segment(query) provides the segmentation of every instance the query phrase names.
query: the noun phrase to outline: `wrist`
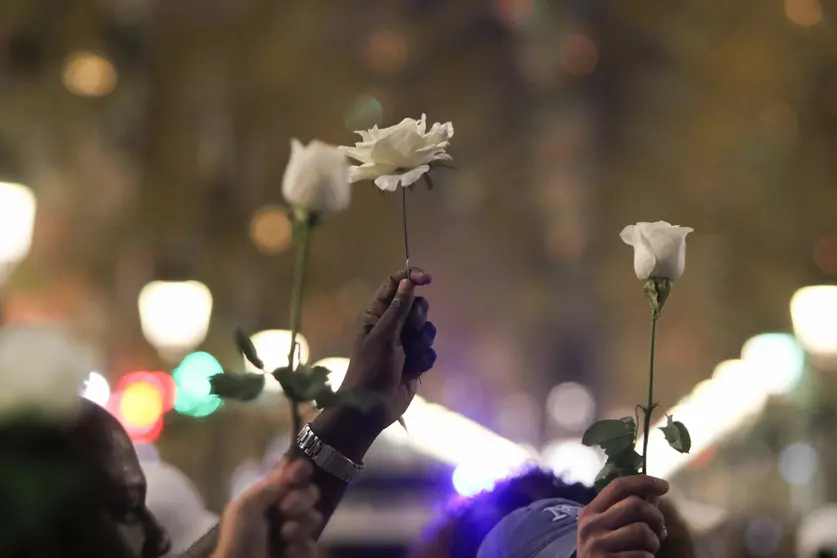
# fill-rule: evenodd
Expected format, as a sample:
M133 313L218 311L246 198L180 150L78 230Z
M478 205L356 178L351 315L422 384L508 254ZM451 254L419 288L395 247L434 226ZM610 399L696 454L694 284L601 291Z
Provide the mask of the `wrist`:
M383 430L378 421L356 409L339 406L323 410L311 423L311 429L322 441L335 449L343 455L358 464L362 463L364 457L374 441Z

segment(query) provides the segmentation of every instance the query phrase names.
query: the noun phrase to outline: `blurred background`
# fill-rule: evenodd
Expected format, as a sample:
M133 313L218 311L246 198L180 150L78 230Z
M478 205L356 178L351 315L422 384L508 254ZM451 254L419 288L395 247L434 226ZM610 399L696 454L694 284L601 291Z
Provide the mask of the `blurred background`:
M235 326L257 333L259 349L287 355L287 318L293 261L290 228L279 189L291 137L348 145L355 130L421 116L455 123L451 152L459 170L435 174L436 189L409 194L412 260L436 277L427 293L438 330L438 364L421 385L421 398L408 413L409 434L393 428L375 445L365 479L354 487L325 537L335 556L395 555L450 495L476 493L532 458L589 483L602 458L578 443L580 435L595 418L630 415L647 390L647 307L619 231L629 222L663 219L697 229L689 240L687 273L674 289L659 329L657 393L662 408L675 410L692 431L696 448L687 460L660 446L653 468L676 482L686 496L729 513L722 539L729 556L790 556L799 519L834 497L835 452L837 321L837 200L837 41L835 4L818 0L659 3L525 0L366 0L361 10L352 2L269 0L5 0L0 7L0 285L4 324L59 323L98 352L86 393L118 415L148 460L163 460L185 471L213 512L260 475L287 448L287 410L276 385L252 405L223 404L208 396L208 375L245 366L231 339ZM352 209L333 218L314 239L303 311L304 354L344 372L358 314L380 280L402 264L399 200L363 183L355 186Z

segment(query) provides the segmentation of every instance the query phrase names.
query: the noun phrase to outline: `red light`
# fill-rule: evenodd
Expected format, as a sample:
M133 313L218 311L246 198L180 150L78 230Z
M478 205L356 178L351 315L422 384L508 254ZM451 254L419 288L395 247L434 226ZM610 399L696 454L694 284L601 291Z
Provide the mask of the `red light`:
M163 399L163 405L164 413L173 409L177 394L177 388L176 383L172 375L166 372L157 371L152 373L152 374L162 387Z
M167 381L168 374L160 372L137 371L124 375L117 385L117 389L108 405L108 410L117 417L131 438L137 441L158 437L162 429L162 417L165 412L170 409L174 398L171 382Z
M163 430L164 422L162 416L151 428L150 430L142 434L136 434L131 436L131 438L136 444L147 443L152 443L158 440Z

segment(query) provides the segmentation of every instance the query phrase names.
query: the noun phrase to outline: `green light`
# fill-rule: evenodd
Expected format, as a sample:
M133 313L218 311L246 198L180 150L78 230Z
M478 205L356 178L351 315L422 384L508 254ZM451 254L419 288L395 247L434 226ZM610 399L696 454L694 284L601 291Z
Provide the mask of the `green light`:
M207 416L217 410L223 402L217 397L210 394L210 387L209 378L216 374L223 373L223 369L219 362L211 355L205 352L197 352L186 356L172 374L178 388L174 408L179 413L190 416L197 417Z

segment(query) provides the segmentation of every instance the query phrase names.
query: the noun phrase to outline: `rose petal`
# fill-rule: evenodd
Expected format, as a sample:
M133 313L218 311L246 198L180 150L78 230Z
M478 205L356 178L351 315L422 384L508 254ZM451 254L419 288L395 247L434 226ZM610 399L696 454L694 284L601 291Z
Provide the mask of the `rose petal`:
M379 177L375 180L375 184L382 190L387 191L395 191L399 185L406 187L413 184L425 173L429 171L429 165L422 165L401 174L384 175Z
M366 163L362 165L350 167L350 181L354 183L365 180L373 180L380 176L393 173L396 169L395 167L391 166L380 165L375 163Z
M339 149L348 157L361 163L366 163L371 161L372 148L368 147L359 147L357 146L353 147L341 146Z

